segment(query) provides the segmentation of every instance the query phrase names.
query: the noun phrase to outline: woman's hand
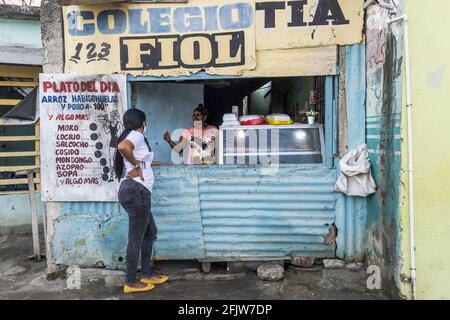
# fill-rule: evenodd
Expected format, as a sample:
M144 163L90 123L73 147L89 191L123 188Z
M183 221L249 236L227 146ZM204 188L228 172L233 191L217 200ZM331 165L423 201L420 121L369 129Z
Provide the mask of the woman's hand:
M170 133L166 131L163 136L164 140L169 143L172 141L171 138Z
M133 179L137 177L140 177L143 182L144 180L143 173L141 167L139 166L134 168L127 174L126 178Z

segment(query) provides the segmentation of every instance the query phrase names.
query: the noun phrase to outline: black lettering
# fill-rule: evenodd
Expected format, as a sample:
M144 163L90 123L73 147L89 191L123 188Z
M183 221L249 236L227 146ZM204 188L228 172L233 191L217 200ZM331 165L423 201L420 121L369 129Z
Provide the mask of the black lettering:
M245 64L245 35L244 31L213 34L192 34L181 36L159 36L137 37L124 37L120 38L120 50L121 70L149 70L183 68L199 68L236 66ZM135 63L133 66L129 65L129 56L137 52L132 52L131 47L138 48L140 58L139 63ZM196 63L188 62L181 56L181 47L187 52L192 50L192 57L200 62ZM163 53L173 53L173 64L162 63ZM211 56L201 56L211 49ZM219 46L226 46L226 50L219 50ZM201 46L211 46L205 50L202 50ZM183 47L183 43L187 38L188 44ZM164 39L165 45L161 45Z
M292 7L291 8L291 22L288 23L288 27L294 27L307 26L307 25L304 21L304 14L303 9L307 2L306 0L303 0L299 1L288 1L288 6Z
M213 58L215 55L213 41L213 35L207 34L189 34L187 35L183 35L180 39L177 48L176 52L179 52L181 66L184 68L207 68L213 66ZM193 54L194 60L198 60L203 61L200 63L184 63L182 53L183 41L190 43L188 39L193 38L193 46L187 48L193 50ZM206 52L206 50L201 50L200 45L200 38L207 39L208 44L206 45L210 47L212 53L209 61L202 59L205 58L201 56L202 52Z
M333 25L337 25L350 24L349 20L346 20L342 10L337 0L319 0L317 9L313 20L312 25L328 25L330 20Z
M264 10L265 15L264 24L265 28L275 28L276 24L276 10L281 10L285 9L285 3L286 2L283 1L279 2L262 2L256 3L256 5L255 9L258 10Z
M162 55L163 55L161 43L158 42L157 39L162 38L175 38L174 46L175 47L171 49L174 50L174 59L179 61L179 46L180 36L160 36L158 37L152 36L148 37L120 37L120 52L121 70L145 70L164 69L179 68L180 64L172 66L162 67L159 65L162 59ZM129 50L128 40L135 41L141 41L139 48L140 52L131 52L131 54L139 54L142 66L133 68L128 67L129 59ZM156 39L156 44L154 47L152 44L152 40Z
M194 58L195 60L199 60L200 58L200 44L197 40L196 42L195 40L193 48L194 54Z
M224 33L214 34L214 45L213 49L214 63L213 67L227 67L234 66L245 65L245 33L242 31L238 32ZM219 53L219 45L222 43L221 38L224 37L230 37L230 49L229 56L223 58L227 62L219 63L218 55ZM238 56L238 54L240 58L235 61L229 62Z

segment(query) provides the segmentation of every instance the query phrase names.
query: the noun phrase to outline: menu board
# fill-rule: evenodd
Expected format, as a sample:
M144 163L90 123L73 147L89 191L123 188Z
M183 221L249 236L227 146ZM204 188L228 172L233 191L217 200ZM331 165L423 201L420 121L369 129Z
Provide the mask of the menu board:
M118 182L113 171L113 159L116 151L118 139L123 129L122 119L126 108L127 97L126 90L126 78L122 75L78 75L56 74L40 74L40 81L41 161L41 183L42 189L41 196L43 201L117 201Z

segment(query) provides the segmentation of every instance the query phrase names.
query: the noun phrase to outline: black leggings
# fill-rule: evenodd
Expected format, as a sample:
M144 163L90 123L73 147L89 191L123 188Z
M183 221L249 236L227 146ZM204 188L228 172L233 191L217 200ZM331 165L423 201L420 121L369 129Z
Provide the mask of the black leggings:
M126 283L130 284L137 281L137 270L140 252L141 258L141 267L144 277L148 277L152 276L151 257L153 243L156 239L157 229L151 211L151 192L141 184L131 179L127 179L121 183L118 194L119 201L123 208L127 211L129 218L129 222L128 243L126 257Z

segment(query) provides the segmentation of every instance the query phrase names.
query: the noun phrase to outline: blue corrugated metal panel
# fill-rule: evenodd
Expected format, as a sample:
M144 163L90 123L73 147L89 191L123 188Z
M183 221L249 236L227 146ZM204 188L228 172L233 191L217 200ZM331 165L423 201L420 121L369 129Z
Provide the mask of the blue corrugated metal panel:
M85 266L92 266L100 262L104 263L107 267L114 267L119 263L118 259L123 256L123 247L127 240L127 219L124 215L104 221L86 213L79 215L71 215L61 216L54 224L54 234L52 244L54 263L57 264L69 265L73 264ZM61 210L64 210L65 204L62 204Z
M365 45L352 45L346 47L346 61L345 84L348 131L347 136L347 145L350 150L355 148L362 144L366 143L366 72ZM337 256L349 260L362 260L364 253L364 244L365 240L364 233L366 223L367 203L367 198L351 197L347 197L342 195L338 203L339 210L336 224L339 230L337 240Z
M80 202L73 203L61 203L60 216L55 223L55 231L53 241L53 249L56 264L70 264L93 265L100 261L110 268L124 263L128 233L128 217L118 203ZM177 170L165 169L157 170L155 186L152 201L152 210L158 229L158 239L155 245L154 255L157 259L199 259L203 257L202 229L200 215L200 208L196 173L188 170L183 170L180 166Z
M152 200L152 208L159 232L154 255L159 259L199 259L222 261L264 258L280 258L296 256L333 257L337 254L340 258L354 257L355 247L362 236L357 230L362 222L354 212L354 200L331 191L336 178L336 171L319 166L283 166L273 175L267 175L260 167L237 166L198 166L194 167L172 166L155 168L155 185ZM60 216L54 223L53 253L57 264L93 265L101 260L107 267L116 267L124 262L127 241L128 217L118 203L61 203ZM338 229L337 248L329 231L334 223Z
M199 177L199 188L206 259L215 260L236 260L260 257L277 257L281 258L295 256L334 257L334 245L324 243L330 227L335 221L336 194L330 193L335 180L331 172L327 174L322 170L297 170L281 168L275 176L263 176L257 168L250 169L246 168L239 170L221 170L213 175L203 175Z
M365 104L366 100L366 81L365 64L366 66L365 52L366 46L357 44L359 45L351 45L346 47L346 71L345 78L348 130L348 148L353 149L357 147L361 144L365 143L365 138L366 108Z
M200 212L200 206L198 194L198 182L197 173L187 169L171 170L174 168L161 168L155 172L155 182L154 191L152 199L152 209L158 229L158 239L155 244L155 257L159 259L198 259L203 257L203 249L202 230Z

